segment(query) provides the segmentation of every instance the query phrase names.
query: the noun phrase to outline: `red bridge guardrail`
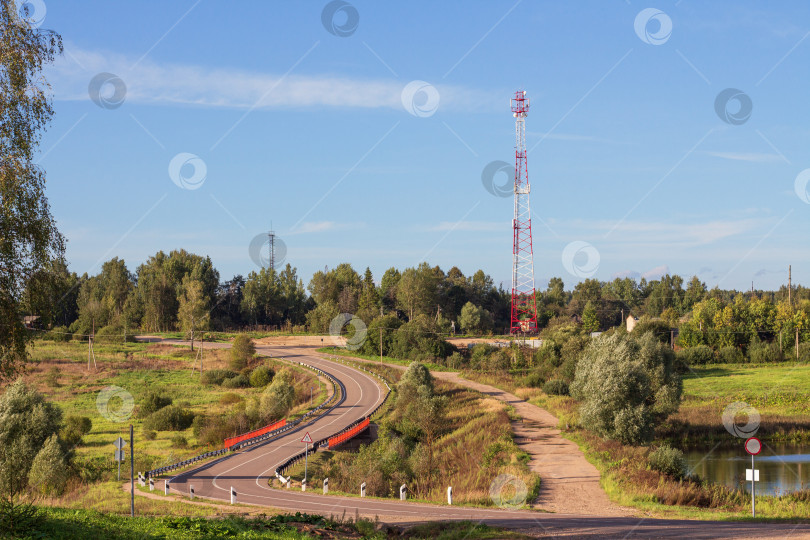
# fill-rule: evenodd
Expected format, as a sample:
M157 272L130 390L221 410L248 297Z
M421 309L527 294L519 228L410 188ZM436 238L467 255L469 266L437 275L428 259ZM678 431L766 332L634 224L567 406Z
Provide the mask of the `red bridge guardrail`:
M328 439L328 448L331 449L339 445L356 436L368 428L370 421L369 417L365 417L360 423L353 427Z
M228 449L237 444L246 440L263 435L270 432L285 426L287 422L285 418L279 421L259 429L236 436L224 440L224 447Z

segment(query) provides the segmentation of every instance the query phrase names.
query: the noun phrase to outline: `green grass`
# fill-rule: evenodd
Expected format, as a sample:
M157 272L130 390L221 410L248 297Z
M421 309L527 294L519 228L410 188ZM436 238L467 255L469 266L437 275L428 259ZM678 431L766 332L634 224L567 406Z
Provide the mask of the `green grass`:
M715 365L703 367L695 367L684 375L684 393L689 405L699 405L712 404L720 400L729 403L736 401L743 401L756 408L763 414L772 413L783 415L810 415L810 399L807 394L810 387L810 364L781 363L779 364L753 365L749 364Z

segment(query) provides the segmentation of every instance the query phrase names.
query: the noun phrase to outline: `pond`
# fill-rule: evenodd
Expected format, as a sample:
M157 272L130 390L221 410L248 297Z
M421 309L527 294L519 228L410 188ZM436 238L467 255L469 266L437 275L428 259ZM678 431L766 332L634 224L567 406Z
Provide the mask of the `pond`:
M755 466L760 472L760 480L756 485L757 494L780 495L805 489L810 489L810 445L763 443L762 452L755 458ZM745 481L745 470L751 468L751 456L747 454L743 446L744 441L740 439L739 445L732 448L725 446L712 449L713 445L702 447L691 447L684 452L688 467L702 478L714 483L724 485L732 489L742 487L750 493L751 483Z

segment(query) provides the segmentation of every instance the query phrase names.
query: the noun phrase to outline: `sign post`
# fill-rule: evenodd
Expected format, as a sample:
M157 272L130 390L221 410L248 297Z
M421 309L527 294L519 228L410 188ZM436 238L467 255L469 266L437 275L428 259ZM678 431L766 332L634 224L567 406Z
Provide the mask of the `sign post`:
M305 442L305 469L304 484L307 480L308 462L308 448L309 444L313 442L312 438L307 431L304 437L301 442Z
M125 440L120 436L114 443L116 449L114 455L116 460L118 464L118 472L117 476L119 482L120 480L120 473L121 463L125 458L125 449L126 444Z
M755 508L755 482L759 480L759 471L755 469L755 456L761 452L762 448L761 441L755 437L751 437L745 441L745 449L751 456L752 468L751 466L750 474L752 498L752 517L756 517ZM747 481L749 478L748 469L746 472Z

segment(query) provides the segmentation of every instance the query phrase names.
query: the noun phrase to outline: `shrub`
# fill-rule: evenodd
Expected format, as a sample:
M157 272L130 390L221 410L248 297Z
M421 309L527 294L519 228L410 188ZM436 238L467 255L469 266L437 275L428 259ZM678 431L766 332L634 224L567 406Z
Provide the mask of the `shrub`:
M535 388L542 388L546 381L544 374L538 369L536 369L523 378L522 385Z
M748 348L747 354L748 358L751 363L762 363L777 362L783 359L782 353L779 347L778 343L773 343L763 342L756 340L758 341L752 341Z
M294 403L295 393L293 385L293 375L286 369L282 369L274 378L273 382L264 389L259 401L259 409L258 414L260 418L274 420L285 416Z
M238 388L242 388L250 386L250 380L242 374L239 374L234 377L226 379L222 383L222 387L231 389Z
M172 437L171 441L173 447L178 448L185 448L188 446L188 442L186 438L179 434L177 434Z
M172 404L172 399L169 397L160 395L155 391L151 390L146 393L143 399L142 403L139 408L139 415L142 417L146 417L155 412L163 408Z
M263 365L260 365L251 372L249 379L250 385L257 388L262 388L272 381L274 375L274 371L268 367Z
M682 390L682 383L675 369L674 355L670 349L659 342L652 333L646 333L639 339L619 334L595 339L586 349L577 365L575 379L570 388L572 397L583 402L581 406L581 423L603 436L628 444L638 444L648 441L652 434L653 423L663 421L668 415L677 410Z
M219 400L219 404L228 405L241 402L244 399L239 395L235 393L229 392L222 395ZM196 423L197 419L203 417L199 416L195 420Z
M222 369L213 369L203 373L201 377L201 382L204 384L208 384L221 385L225 379L233 378L238 374L234 371Z
M187 429L192 424L194 417L193 413L174 405L170 405L162 408L148 416L145 420L143 425L144 429L160 431L179 431Z
M718 350L716 354L717 362L725 364L742 363L746 360L741 350L733 346L726 346Z
M70 341L72 336L67 327L63 326L54 326L51 330L47 335L48 339L58 342L65 342Z
M697 345L697 346L685 348L677 352L677 358L687 365L705 365L713 362L714 356L712 349L705 345Z
M682 451L665 445L650 452L647 459L650 468L677 479L681 479L685 477L686 471L686 462Z
M121 324L111 324L96 331L94 339L100 343L123 343L125 340L125 333L127 342L134 342L134 331L131 329L125 330L125 327Z
M60 368L54 366L46 373L45 380L47 385L52 388L57 388L61 386L59 382L59 377L61 374Z
M73 415L69 415L65 420L61 433L61 438L70 445L78 445L82 443L83 436L90 432L92 428L92 423L91 418Z
M147 440L155 440L157 435L156 431L146 429L142 429L141 433L142 433L143 438Z
M67 461L58 440L57 436L53 434L46 441L34 458L28 476L28 482L30 486L45 495L60 495L64 490L67 478L66 471L68 467Z
M233 370L238 371L246 367L255 354L255 347L250 337L245 334L238 334L234 340L230 352L231 360L230 365Z
M548 395L569 395L569 385L565 381L558 379L553 379L546 382L543 386L543 391Z

